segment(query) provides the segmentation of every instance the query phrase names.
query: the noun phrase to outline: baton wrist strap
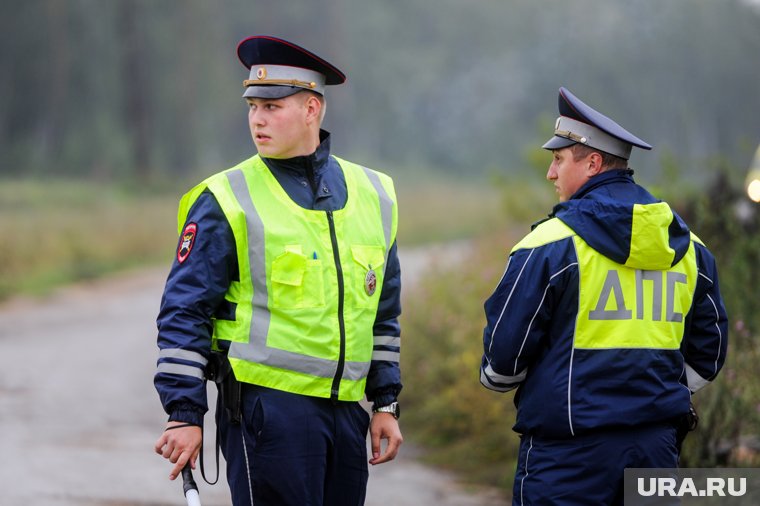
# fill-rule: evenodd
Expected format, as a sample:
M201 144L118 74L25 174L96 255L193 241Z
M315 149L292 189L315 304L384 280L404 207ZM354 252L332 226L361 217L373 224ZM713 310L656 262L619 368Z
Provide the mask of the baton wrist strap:
M205 473L204 462L204 455L203 448L205 439L203 436L203 427L201 427L202 434L202 438L200 456L200 466L201 474L205 482L210 485L214 485L218 482L219 478L219 461L220 445L219 441L220 431L218 424L214 424L216 425L215 437L215 455L216 475L214 481L212 482L208 480Z
M165 432L170 430L187 427L199 427L198 425L191 423L185 423L176 425L172 426L165 429Z

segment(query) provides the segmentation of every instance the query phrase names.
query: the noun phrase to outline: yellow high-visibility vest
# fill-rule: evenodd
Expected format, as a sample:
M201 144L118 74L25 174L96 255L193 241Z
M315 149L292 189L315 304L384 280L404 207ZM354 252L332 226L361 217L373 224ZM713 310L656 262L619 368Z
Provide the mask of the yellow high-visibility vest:
M634 249L626 264L619 264L596 251L560 219L554 218L543 223L513 248L512 252L525 248L532 248L568 237L572 238L578 259L579 282L578 307L576 318L573 345L574 349L623 349L628 348L679 349L685 330L685 318L692 304L698 276L695 249L693 242L682 259L672 266L673 256L660 259L660 270L639 270L631 265L651 252ZM635 204L632 222L632 233L640 237L668 232L656 227L648 227L643 206ZM672 213L666 203L648 204L648 213ZM656 240L640 240L636 242L645 245ZM701 242L693 233L691 241Z
M236 306L234 320L214 319L213 346L221 340L230 341L228 356L236 378L240 381L305 395L354 401L362 398L373 351L373 331L388 252L395 239L397 227L397 207L393 182L388 176L337 158L346 182L347 200L343 209L332 211L303 209L290 198L258 155L234 167L210 177L183 196L178 215L178 227L181 232L191 206L205 189L213 193L231 227L235 239L240 279L231 283L225 298Z

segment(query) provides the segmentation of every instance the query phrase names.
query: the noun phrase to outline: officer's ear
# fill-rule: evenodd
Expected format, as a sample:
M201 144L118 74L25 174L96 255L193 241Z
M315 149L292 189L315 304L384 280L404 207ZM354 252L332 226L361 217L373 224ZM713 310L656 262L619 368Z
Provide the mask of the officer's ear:
M303 93L306 97L304 104L305 109L306 107L307 119L310 122L316 120L318 124L321 124L324 113L324 99L320 96L314 93L307 92Z
M591 152L587 158L587 164L586 174L589 178L603 172L603 159L601 154L597 152Z

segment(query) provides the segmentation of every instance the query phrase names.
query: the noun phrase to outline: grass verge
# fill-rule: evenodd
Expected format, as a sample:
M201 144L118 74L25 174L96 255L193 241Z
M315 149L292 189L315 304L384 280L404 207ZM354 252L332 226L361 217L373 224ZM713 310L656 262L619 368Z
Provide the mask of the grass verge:
M153 194L140 194L113 187L84 182L58 181L3 181L0 185L0 228L4 240L0 244L0 298L18 294L42 294L57 286L85 279L97 278L107 273L131 267L170 261L176 238L175 210L177 197Z
M0 229L3 239L0 243L0 299L17 294L42 294L58 286L77 281L95 278L127 268L170 263L176 242L176 208L184 187L169 191L147 190L143 191L85 181L53 180L1 180L0 185ZM397 186L400 214L398 242L401 247L470 237L490 228L501 219L499 190L480 184L438 180L435 184L419 182Z
M401 397L404 407L403 428L409 440L425 448L424 459L433 464L454 471L467 482L496 486L508 496L513 477L519 439L511 430L515 415L511 394L499 394L482 387L479 382L479 367L482 354L483 302L489 295L501 275L514 237L503 232L489 239L476 240L470 254L460 265L436 267L405 295L402 323L404 345L401 361L405 387Z

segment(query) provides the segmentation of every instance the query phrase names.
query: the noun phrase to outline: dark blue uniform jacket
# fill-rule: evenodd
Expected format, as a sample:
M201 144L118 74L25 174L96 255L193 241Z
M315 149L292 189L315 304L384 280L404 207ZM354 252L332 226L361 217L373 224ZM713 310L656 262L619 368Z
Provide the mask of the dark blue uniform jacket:
M572 230L544 240L523 241L512 251L507 268L495 291L485 303L486 323L483 336L484 352L481 368L481 381L487 388L502 392L518 388L515 400L518 409L515 430L520 433L555 438L566 438L603 428L630 427L671 422L688 411L691 394L715 379L725 360L728 337L727 317L720 293L715 261L708 249L692 236L684 222L674 212L670 223L662 223L661 233L638 237L632 224L635 206L658 205L658 200L632 180L630 171L612 170L593 177L568 200L555 206L552 216L533 231L534 238L549 229L558 229L557 219ZM630 264L631 251L646 251L641 260L646 264L657 264L665 257L667 265L633 267L644 272L664 271L681 260L693 244L698 272L691 305L685 317L680 349L640 346L576 347L576 324L579 320L580 290L596 294L601 287L580 285L581 272L594 270L594 265L582 265L575 241L577 235L597 253L619 264ZM618 333L609 343L620 343L632 332L634 317L616 317ZM616 303L623 305L622 294L615 294ZM629 309L638 302L628 299Z

